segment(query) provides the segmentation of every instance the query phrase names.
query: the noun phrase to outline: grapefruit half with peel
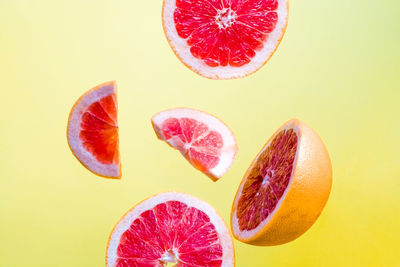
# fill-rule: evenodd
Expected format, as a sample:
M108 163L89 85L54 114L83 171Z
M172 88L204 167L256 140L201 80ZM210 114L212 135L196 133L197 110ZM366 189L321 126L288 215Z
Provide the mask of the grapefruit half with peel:
M151 121L158 138L165 141L172 147L176 148L193 166L207 175L215 182L228 171L234 160L237 150L236 140L230 129L219 119L205 112L187 108L175 108L169 110L163 111L153 116Z
M169 192L156 195L143 201L130 210L124 215L113 229L108 242L106 256L106 267L155 267L172 266L167 264L176 263L173 266L191 267L200 266L204 267L211 266L215 267L219 266L228 267L234 266L234 250L231 236L223 220L209 204L197 198L183 193L173 192Z
M119 142L117 116L117 110L116 83L113 81L101 84L88 91L78 99L72 108L68 119L67 134L68 143L71 150L78 160L89 170L98 175L109 178L121 178L121 169L119 149Z
M288 0L164 0L162 14L164 31L170 45L177 56L185 65L195 72L208 78L217 79L229 79L247 76L262 67L272 55L280 43L286 29L288 14Z
M332 183L332 169L329 155L323 142L316 132L304 123L294 118L281 126L274 134L256 157L245 174L234 199L231 215L231 223L233 234L240 241L256 245L279 245L294 240L310 228L319 216L328 199Z

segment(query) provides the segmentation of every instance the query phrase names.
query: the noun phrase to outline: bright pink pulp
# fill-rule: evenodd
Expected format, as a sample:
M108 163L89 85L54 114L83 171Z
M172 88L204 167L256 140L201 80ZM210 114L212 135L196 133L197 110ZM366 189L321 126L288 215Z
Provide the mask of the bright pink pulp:
M269 34L275 29L278 18L276 11L278 7L278 0L176 0L176 8L174 12L174 20L176 29L180 37L186 39L187 43L190 47L190 51L193 56L202 60L208 65L212 67L229 65L238 67L249 63L254 56L256 51L260 50L267 39Z
M221 135L217 132L211 130L203 123L190 118L171 118L164 121L161 127L161 131L167 141L169 140L173 142L177 149L179 149L192 164L201 171L206 171L211 169L217 165L219 161L219 157L223 146L223 140Z
M115 95L113 94L103 98L89 106L87 110L82 114L80 137L82 143L86 150L90 152L98 161L104 164L114 164L119 162L118 143L117 107L116 104Z
M135 220L127 231L122 236L117 251L117 267L133 267L137 266L144 267L162 267L164 263L163 258L166 255L173 255L178 263L179 267L201 266L208 267L221 266L223 251L217 232L209 217L202 211L178 201L169 201L164 203L159 204L152 209L145 211Z
M270 144L258 158L253 168L249 174L243 188L241 197L239 200L237 210L237 216L239 219L239 226L241 231L246 230L251 230L255 228L273 212L286 189L289 183L292 172L295 157L297 149L297 135L292 129L280 131Z

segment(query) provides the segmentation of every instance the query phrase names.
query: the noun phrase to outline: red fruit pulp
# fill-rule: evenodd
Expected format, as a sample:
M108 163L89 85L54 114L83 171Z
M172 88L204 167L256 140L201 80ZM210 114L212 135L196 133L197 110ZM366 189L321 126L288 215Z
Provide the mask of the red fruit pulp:
M297 134L291 129L287 130L283 130L276 135L269 145L258 158L253 168L249 174L243 187L242 194L238 203L237 214L240 231L254 229L273 212L286 189L289 183L292 173L293 165L297 149Z
M196 168L202 171L206 171L211 169L217 165L219 161L219 157L223 146L223 140L221 135L217 132L211 130L203 123L190 118L171 118L164 121L161 127L161 131L166 140L171 140L174 144Z
M228 65L238 67L249 63L255 55L256 51L260 50L267 39L269 34L275 29L278 18L277 11L279 0L176 0L176 8L174 12L174 21L177 32L180 37L186 39L187 43L190 47L190 51L193 56L202 60L203 62L212 67Z
M194 266L221 266L222 262L223 250L216 230L209 217L202 211L193 207L190 207L179 201L167 201L156 206L142 213L138 218L134 220L129 229L123 233L117 251L117 267L130 267L135 266L146 267L163 266L168 262L177 262L179 266L185 267Z
M118 143L117 107L114 93L105 97L96 102L92 103L82 115L80 137L82 143L86 150L90 152L98 161L104 164L114 164L119 162Z

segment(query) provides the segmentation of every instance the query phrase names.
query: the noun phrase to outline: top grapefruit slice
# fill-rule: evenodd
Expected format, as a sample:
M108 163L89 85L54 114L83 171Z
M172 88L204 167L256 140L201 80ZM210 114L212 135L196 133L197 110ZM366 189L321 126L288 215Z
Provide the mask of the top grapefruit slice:
M231 223L234 236L240 241L257 245L276 245L285 243L295 239L305 232L317 219L326 203L330 193L332 182L332 169L330 159L325 146L320 138L309 126L297 120L291 120L278 129L256 157L245 174L234 199L231 215Z
M164 30L169 43L177 56L184 64L197 73L208 78L217 79L229 79L241 77L251 74L263 66L273 54L280 42L286 29L288 12L288 0L164 0L162 15Z
M99 85L87 92L78 99L74 105L70 113L68 122L67 133L68 143L72 152L81 163L89 170L98 175L111 178L121 178L117 116L117 109L116 86L115 82L108 82Z
M174 192L168 192L159 194L143 201L129 211L122 217L113 230L109 238L106 255L106 267L155 267L172 266L168 263L177 263L173 266L188 267L229 267L234 266L234 252L232 238L223 220L211 206L205 202L190 195Z
M196 168L208 175L213 181L217 180L227 172L233 163L237 150L236 142L233 134L227 126L221 121L215 117L205 112L187 108L176 108L157 113L152 119L152 125L159 139L166 141L169 145L179 150L190 163Z

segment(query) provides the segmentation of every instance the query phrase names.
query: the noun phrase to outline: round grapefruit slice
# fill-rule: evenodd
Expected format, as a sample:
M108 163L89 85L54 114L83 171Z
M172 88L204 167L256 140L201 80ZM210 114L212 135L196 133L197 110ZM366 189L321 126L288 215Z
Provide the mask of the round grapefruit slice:
M208 78L217 79L229 79L241 77L251 74L263 66L273 54L280 42L286 29L288 13L288 0L164 0L162 15L164 32L170 45L177 56L184 64L195 72Z
M234 199L231 215L231 225L234 236L240 241L256 245L278 245L294 240L306 231L317 219L326 203L330 193L332 182L332 169L330 159L326 148L319 136L308 126L295 119L289 121L277 130L254 160L244 176Z
M226 267L234 266L234 250L231 236L223 220L211 206L203 201L187 194L175 192L169 192L156 195L143 201L126 213L113 229L108 242L106 256L106 267L154 267L171 266L166 264L177 263L173 266L190 267L201 266Z
M88 91L77 100L72 109L69 116L67 131L67 136L69 147L78 160L88 169L94 173L101 176L111 178L121 178L117 116L116 83L113 81L101 84Z
M152 125L159 139L166 141L169 145L179 150L184 157L196 168L210 177L213 181L217 181L221 177L229 170L234 160L237 150L236 141L233 134L230 130L222 121L207 113L189 108L176 108L157 113L152 119Z

